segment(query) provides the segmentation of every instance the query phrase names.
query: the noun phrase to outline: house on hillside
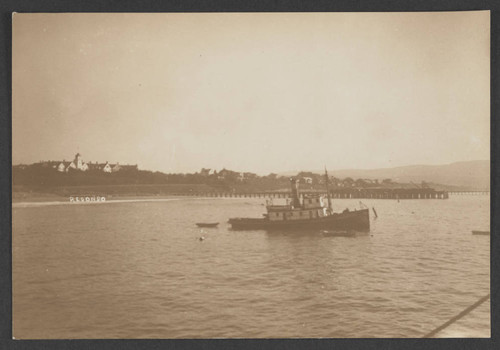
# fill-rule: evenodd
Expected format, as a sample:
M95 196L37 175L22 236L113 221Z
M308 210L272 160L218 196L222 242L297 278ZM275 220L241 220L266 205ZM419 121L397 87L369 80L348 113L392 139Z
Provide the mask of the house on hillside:
M234 181L238 181L240 177L240 174L237 172L225 169L224 167L222 170L217 173L217 177L219 180Z
M302 177L303 182L307 184L313 184L313 178L311 177Z
M85 172L90 170L93 171L100 171L108 173L122 171L126 170L128 171L133 170L138 171L138 165L121 165L117 162L116 164L110 164L109 162L103 163L93 162L84 162L80 154L78 152L72 161L41 161L33 165L36 166L46 168L52 168L60 172L77 171L81 171Z
M217 173L217 177L220 181L221 180L225 179L225 176L227 176L227 171L225 168L221 170Z
M97 161L95 162L90 162L88 163L89 171L98 171L102 169L100 169L101 163L100 165Z
M119 171L137 171L138 169L138 165L131 165L127 164L125 165L119 165Z
M111 168L111 172L125 171L138 170L138 166L136 165L122 165L117 162L116 164L109 164Z
M342 187L351 187L355 186L355 182L352 178L348 177L342 180Z
M209 176L211 168L210 170L210 168L206 169L207 168L202 168L200 171L200 175L205 177Z
M107 162L103 164L100 168L100 170L101 170L106 173L110 173L112 172L112 168L111 163L110 165L108 161L105 161Z
M82 171L86 171L89 169L88 164L83 161L80 154L78 153L77 152L73 161L69 162L64 161L60 162L54 162L55 164L51 167L56 168L57 171L62 172L68 172L70 169Z
M250 180L248 179L254 179L258 177L258 175L254 173L250 172L244 172L243 175L244 179Z
M67 172L69 169L69 167L72 162L67 161L63 160L61 163L60 161L56 168L58 172Z

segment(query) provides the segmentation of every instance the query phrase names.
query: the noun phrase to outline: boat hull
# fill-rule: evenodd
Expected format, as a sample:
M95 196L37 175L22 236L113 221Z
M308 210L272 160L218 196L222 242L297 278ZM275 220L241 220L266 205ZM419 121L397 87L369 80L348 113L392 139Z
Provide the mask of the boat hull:
M475 235L490 235L490 231L472 231L472 234Z
M219 223L197 223L195 224L199 227L206 228L212 228L217 227Z
M272 221L266 218L261 219L253 218L233 218L228 221L234 230L308 230L312 229L329 230L343 230L370 231L369 209L352 211L341 213L335 213L329 216L320 218L301 220L294 220Z

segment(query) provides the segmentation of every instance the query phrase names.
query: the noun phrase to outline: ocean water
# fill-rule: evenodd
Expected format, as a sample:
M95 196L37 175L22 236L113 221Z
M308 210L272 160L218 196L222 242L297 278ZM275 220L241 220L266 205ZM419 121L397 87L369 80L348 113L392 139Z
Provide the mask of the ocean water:
M13 205L13 336L18 339L81 338L283 338L307 337L346 338L375 337L422 337L490 292L490 237L471 235L471 230L489 230L489 196L453 196L446 200L362 200L367 206L376 208L378 219L371 214L371 231L369 235L358 237L330 237L319 231L301 232L231 231L226 221L230 217L247 216L260 217L265 210L264 199L252 198L224 199L193 199L86 204ZM490 337L490 310L488 301L476 310L438 335L445 337ZM334 200L335 210L358 206L359 200ZM199 229L195 222L221 222L217 229Z

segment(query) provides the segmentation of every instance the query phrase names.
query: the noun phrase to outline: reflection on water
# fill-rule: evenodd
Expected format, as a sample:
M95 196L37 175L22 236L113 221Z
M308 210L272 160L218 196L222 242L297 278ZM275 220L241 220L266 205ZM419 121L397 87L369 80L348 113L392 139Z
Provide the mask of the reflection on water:
M15 338L176 338L255 337L419 337L443 323L489 292L489 237L472 235L471 230L489 230L489 199L485 196L463 197L446 200L412 200L404 201L364 200L366 205L375 207L379 217L373 220L370 235L355 237L331 237L322 232L297 232L231 231L226 222L229 217L261 216L263 199L182 199L177 201L121 203L90 205L39 206L13 209L13 302L14 332ZM489 336L489 302L462 322L460 334L467 330L474 336ZM337 211L358 204L356 200L338 200L333 202ZM218 228L197 228L195 222L221 222Z

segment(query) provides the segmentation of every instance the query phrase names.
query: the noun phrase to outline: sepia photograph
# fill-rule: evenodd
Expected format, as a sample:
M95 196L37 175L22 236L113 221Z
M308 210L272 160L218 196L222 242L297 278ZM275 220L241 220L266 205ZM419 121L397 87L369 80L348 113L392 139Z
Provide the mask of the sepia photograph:
M491 338L490 283L490 11L449 12L47 13L12 13L12 338L17 340L52 339L453 338Z

